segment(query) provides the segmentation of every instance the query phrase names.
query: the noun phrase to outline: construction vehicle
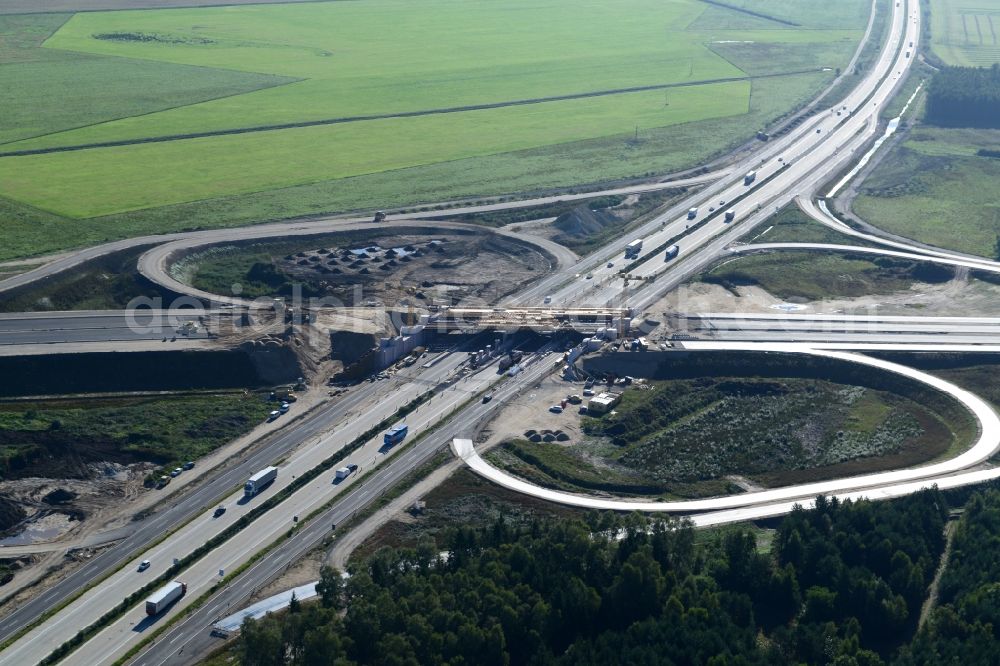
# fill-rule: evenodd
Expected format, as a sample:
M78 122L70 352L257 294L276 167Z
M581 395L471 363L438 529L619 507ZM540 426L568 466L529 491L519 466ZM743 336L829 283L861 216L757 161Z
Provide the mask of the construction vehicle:
M173 581L160 589L148 598L147 598L145 606L147 616L155 616L164 610L183 596L186 592L186 584L178 581Z

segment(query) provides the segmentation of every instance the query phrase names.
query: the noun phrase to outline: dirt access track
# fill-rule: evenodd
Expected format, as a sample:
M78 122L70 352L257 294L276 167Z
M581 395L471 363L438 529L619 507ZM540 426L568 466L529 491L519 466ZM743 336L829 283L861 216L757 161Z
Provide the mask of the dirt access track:
M276 4L274 0L231 0L227 2L220 0L0 0L0 14L62 13L92 11L117 10L135 10L165 8L253 5L256 4ZM279 4L289 4L307 2L318 2L323 0L282 0Z

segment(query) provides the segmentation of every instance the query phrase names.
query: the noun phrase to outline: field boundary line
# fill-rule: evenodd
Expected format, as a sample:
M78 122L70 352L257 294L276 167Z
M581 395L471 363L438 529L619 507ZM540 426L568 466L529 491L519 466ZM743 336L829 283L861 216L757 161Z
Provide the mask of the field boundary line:
M739 76L602 90L474 105L469 105L383 114L362 115L225 129L81 144L0 152L0 157L12 157L36 155L166 142L322 126L377 120L408 118L504 108L643 92L676 88L692 87L798 75L822 71L822 66L797 70L750 76Z

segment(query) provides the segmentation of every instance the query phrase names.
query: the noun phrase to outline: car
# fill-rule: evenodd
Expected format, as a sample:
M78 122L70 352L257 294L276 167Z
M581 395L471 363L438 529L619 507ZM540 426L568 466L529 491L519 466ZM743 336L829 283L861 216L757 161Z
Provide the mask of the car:
M139 565L137 570L140 572L144 571L150 567L152 563L148 560L143 560Z
M589 272L586 276L586 280L587 278L588 280L593 278L593 275L590 273Z
M593 390L589 388L587 388L583 390L583 396L585 396L589 397L594 395L595 394Z
M218 517L222 515L226 512L226 507L223 505L219 505L215 510L213 514L214 517Z
M193 461L188 461L183 467L184 470L189 470L194 468L195 464Z
M816 131L817 134L821 133L821 129L817 128Z
M562 412L563 408L559 405L552 405L554 406L550 406L549 411L557 414Z
M607 268L611 268L614 266L614 262L613 261L609 261L607 264Z
M183 468L178 467L173 470L170 474L170 476L175 478L181 474L183 470L181 469Z
M356 464L348 464L347 466L348 468L352 473L357 471L358 469L358 465Z
M725 200L721 200L720 199L719 206L723 206L725 204Z
M290 406L287 402L283 402L280 406L280 413L284 414L288 412Z
M281 413L280 411L276 410L269 412L269 416L267 420L272 421L280 417Z
M714 206L710 206L709 208L709 212L711 212L715 210L715 208Z

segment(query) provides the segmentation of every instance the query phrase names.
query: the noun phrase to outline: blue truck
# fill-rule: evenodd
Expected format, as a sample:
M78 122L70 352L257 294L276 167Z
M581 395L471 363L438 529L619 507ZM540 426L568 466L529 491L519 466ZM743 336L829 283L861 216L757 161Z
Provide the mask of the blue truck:
M388 446L392 446L404 440L408 432L408 426L405 424L399 424L389 429L384 435L384 444Z

